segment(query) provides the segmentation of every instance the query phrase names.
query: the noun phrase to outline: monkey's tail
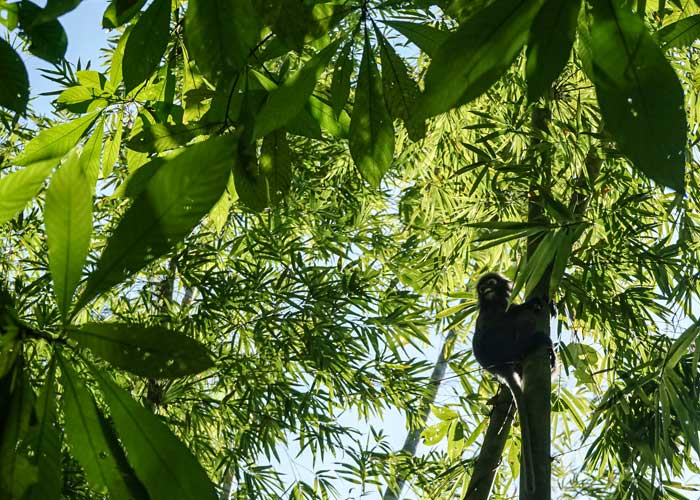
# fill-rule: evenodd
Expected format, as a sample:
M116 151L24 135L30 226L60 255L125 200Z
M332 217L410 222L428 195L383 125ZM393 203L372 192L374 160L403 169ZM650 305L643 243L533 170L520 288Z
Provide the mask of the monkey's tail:
M528 493L533 493L535 490L535 479L534 466L530 434L529 420L521 386L514 373L512 371L503 379L513 395L520 419L521 433L521 474L524 474L524 482Z

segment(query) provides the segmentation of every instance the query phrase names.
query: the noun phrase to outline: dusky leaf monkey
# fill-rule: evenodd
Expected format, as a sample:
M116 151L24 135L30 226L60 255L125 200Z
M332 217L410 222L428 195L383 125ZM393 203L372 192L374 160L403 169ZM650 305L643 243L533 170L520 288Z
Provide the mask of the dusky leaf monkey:
M534 491L534 465L532 461L532 453L529 424L523 396L522 383L522 360L533 350L542 345L548 345L552 372L556 369L556 359L551 340L547 334L536 329L538 313L545 307L549 307L549 301L544 298L531 299L520 304L509 303L513 284L505 277L497 273L487 273L478 280L477 289L479 310L472 345L474 354L479 364L506 384L512 393L520 417L523 464L523 472L526 486L530 492Z

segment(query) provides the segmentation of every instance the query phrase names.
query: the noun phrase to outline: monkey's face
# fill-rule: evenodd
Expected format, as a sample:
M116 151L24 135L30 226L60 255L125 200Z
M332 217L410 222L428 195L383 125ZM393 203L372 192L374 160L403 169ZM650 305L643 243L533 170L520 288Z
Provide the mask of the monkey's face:
M507 300L509 298L511 290L511 282L499 274L493 273L488 273L481 278L477 285L477 290L479 301L481 304L490 302Z

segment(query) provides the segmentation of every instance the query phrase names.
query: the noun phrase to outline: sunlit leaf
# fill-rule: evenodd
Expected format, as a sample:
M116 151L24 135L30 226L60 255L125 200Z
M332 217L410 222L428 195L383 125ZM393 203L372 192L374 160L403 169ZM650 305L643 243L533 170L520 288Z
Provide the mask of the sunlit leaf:
M687 47L700 38L700 15L695 15L681 19L666 26L659 30L654 34L654 38L657 40L664 50L675 48Z
M123 60L123 74L125 89L127 93L149 78L158 66L167 46L170 36L170 28L171 0L155 0L140 17L131 32L125 46Z
M439 47L449 38L450 32L440 30L425 24L402 21L385 21L386 24L400 33L413 43L420 49L428 55L432 57L437 52Z
M63 318L67 318L73 294L81 276L82 269L88 254L92 230L92 187L82 165L84 158L78 156L77 152L73 151L52 177L46 196L44 215L48 245L49 267L53 281L56 300Z

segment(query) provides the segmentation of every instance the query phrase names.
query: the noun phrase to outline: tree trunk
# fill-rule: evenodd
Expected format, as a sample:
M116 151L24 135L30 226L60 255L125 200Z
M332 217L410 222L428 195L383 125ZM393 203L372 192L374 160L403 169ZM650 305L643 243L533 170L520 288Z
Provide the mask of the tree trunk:
M447 362L452 353L455 336L454 332L450 331L444 341L437 361L431 374L429 388L426 394L421 401L419 411L420 417L420 426L409 431L400 453L411 456L415 456L420 437L426 426L427 421L430 414L430 407L435 401L441 382L444 377L447 366ZM406 474L401 471L398 471L395 478L395 484L387 486L383 496L383 500L398 500L406 481Z

